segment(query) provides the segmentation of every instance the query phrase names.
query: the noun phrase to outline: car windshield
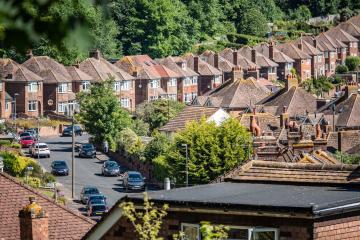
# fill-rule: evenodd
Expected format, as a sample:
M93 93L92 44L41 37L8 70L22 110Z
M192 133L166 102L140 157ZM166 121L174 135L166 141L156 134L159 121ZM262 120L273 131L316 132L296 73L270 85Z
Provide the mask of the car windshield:
M115 162L106 162L105 165L106 168L110 168L111 169L119 167L117 166L119 165Z
M23 140L33 140L33 138L29 136L25 137L20 138Z
M54 168L66 168L67 166L65 162L54 162L53 165Z
M29 136L32 135L28 132L23 132L25 133L21 133L20 136L21 137L25 136Z
M105 203L104 199L91 199L90 202L90 204L104 204Z
M132 173L130 174L129 175L129 179L132 180L143 180L141 175L136 173Z
M44 148L47 148L47 145L37 145L34 147L42 149Z
M88 188L90 189L85 189L84 193L87 194L99 194L99 193L98 189L94 188Z
M85 144L81 146L83 147L81 148L86 149L92 149L95 147L91 144Z
M95 213L95 211L105 211L106 210L106 206L104 205L94 205L93 207L92 205L92 209Z

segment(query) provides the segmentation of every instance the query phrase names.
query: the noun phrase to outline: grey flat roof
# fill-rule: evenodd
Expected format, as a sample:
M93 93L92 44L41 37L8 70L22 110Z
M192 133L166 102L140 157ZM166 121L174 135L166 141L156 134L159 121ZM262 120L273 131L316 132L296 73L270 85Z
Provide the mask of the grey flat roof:
M178 205L197 205L229 207L243 207L259 209L272 209L270 208L309 211L316 215L325 215L319 213L331 209L332 213L339 211L345 207L358 208L357 204L360 204L360 188L357 189L344 186L339 187L329 186L306 186L296 185L274 184L244 183L223 182L219 183L195 186L193 187L173 189L168 191L162 190L160 191L148 192L149 198L155 202L168 202L171 208L172 203ZM127 198L131 200L139 200L143 199L143 194L128 194Z

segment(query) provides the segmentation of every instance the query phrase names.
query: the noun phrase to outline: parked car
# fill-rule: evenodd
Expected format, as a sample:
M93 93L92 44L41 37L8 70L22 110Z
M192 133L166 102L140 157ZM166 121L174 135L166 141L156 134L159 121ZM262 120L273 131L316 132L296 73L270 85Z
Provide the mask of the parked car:
M19 142L23 148L30 147L34 142L35 144L35 139L31 136L23 136L25 137L21 137Z
M92 186L84 186L80 194L80 198L82 203L85 204L86 204L88 200L91 195L99 195L100 193L100 192L96 187Z
M69 126L65 128L62 133L62 136L72 136L72 130L73 130L72 126ZM75 125L74 127L75 135L76 136L82 136L83 132L83 131L80 126Z
M145 178L139 172L135 171L129 171L124 174L123 183L126 192L130 190L141 190L141 191L145 190L145 181L144 183Z
M91 195L89 196L86 204L87 204L87 209L89 208L91 204L103 204L107 205L106 201L106 197L102 194L94 194L96 195Z
M120 168L116 161L105 161L102 166L102 175L105 176L119 176L120 174Z
M54 175L69 175L69 169L65 161L60 160L56 160L52 162L51 167L51 173Z
M30 133L36 140L38 137L38 132L36 128L30 128L28 129L27 129L23 132L27 132Z
M50 149L49 149L47 144L45 143L34 143L36 144L32 144L30 148L31 148L31 155L34 157L50 157Z
M93 144L89 144L89 143L87 144L82 144L79 150L79 157L94 158L96 157L96 150Z
M104 204L92 204L89 208L87 213L89 217L92 216L101 216L108 211L108 209L106 205Z
M20 140L22 137L29 137L27 136L32 137L33 137L31 133L27 132L20 132L19 135Z

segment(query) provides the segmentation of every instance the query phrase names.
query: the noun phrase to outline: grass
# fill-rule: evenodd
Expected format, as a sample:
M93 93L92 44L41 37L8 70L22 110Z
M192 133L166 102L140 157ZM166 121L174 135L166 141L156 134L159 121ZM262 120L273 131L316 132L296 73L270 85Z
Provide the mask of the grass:
M54 192L50 190L40 189L38 189L39 191L50 198L52 198L53 200L54 196Z

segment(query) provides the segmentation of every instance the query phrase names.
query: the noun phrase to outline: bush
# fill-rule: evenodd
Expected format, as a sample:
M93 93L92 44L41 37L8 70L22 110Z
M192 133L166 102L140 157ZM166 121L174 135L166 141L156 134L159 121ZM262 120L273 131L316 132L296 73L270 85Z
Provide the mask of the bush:
M13 176L23 176L25 172L26 167L30 165L36 164L33 159L27 157L21 156L19 156L13 153L7 152L6 152L1 153L1 154L4 160L4 171L8 173Z
M12 143L11 143L10 147L17 149L21 149L21 144L14 142Z
M34 177L26 177L28 178L24 178L24 183L25 183L34 188L39 188L41 186L41 182L40 178Z
M345 65L347 66L349 71L353 71L357 70L357 69L360 65L360 57L356 56L348 56L345 61Z
M0 140L0 146L8 146L12 143L11 142L10 140Z
M56 180L55 176L50 173L46 172L42 175L42 179L41 179L43 184L46 185L44 184L56 182Z
M345 65L340 65L336 67L335 72L338 74L343 74L348 72L349 70L347 66Z

